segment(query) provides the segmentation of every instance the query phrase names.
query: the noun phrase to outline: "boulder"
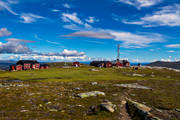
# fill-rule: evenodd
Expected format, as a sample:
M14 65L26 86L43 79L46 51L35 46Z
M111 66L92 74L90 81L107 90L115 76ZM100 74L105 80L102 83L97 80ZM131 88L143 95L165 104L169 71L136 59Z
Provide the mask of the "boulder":
M91 92L81 93L77 94L78 97L83 98L94 96L100 95L105 96L105 93L103 92L97 91L93 91Z
M115 111L116 107L117 106L111 103L113 102L104 102L100 104L100 106L101 110L105 110L109 112L113 112L112 113Z
M92 82L91 85L97 85L99 83L95 82Z
M89 71L98 71L100 70L94 69L89 69Z
M180 109L176 108L178 109L174 109L178 112L180 112Z
M129 88L142 89L153 89L151 88L137 84L138 83L133 83L131 84L116 84L113 86L122 87Z
M132 73L132 76L137 77L144 77L144 75L134 73L133 75Z
M78 87L76 88L72 89L76 91L82 90Z
M149 107L143 104L133 101L129 99L127 99L127 104L126 102L128 110L128 111L130 114L130 115L135 117L136 116L140 118L143 118L145 120L161 120L161 119L157 117L150 113L152 109L152 108Z

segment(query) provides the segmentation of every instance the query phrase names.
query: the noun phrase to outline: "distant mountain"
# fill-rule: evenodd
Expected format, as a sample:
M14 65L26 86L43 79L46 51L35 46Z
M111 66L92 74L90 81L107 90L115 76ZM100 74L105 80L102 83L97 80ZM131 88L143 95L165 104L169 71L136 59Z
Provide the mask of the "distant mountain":
M15 64L16 64L16 61L2 60L0 60L0 70L8 70L10 65Z
M156 67L155 66L161 67L165 67L177 69L180 69L180 61L176 62L165 62L161 61L158 61L151 63L146 66Z
M18 61L6 60L0 60L0 63L10 63L14 64Z

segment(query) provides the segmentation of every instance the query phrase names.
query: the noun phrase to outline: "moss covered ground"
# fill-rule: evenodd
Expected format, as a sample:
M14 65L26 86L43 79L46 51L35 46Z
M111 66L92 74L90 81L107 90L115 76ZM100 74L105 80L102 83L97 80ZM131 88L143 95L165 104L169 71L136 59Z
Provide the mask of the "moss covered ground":
M91 120L113 120L121 119L124 117L121 110L121 102L124 97L127 97L151 107L155 110L157 109L162 112L156 112L161 118L169 120L174 119L180 119L180 113L175 110L180 108L180 73L165 69L158 70L145 68L137 70L133 70L132 68L97 68L93 67L83 66L79 68L63 68L51 65L50 69L46 70L40 70L18 71L14 72L6 71L0 71L0 119L40 119L45 120L58 119L73 119L80 120L84 119ZM104 100L108 100L117 105L117 109L115 113L111 113L104 111L97 111L93 113L93 114L89 112L92 106L96 106L103 102ZM115 86L115 84L120 84L123 83L135 83L152 88L153 89L148 90L144 89L134 89L126 88ZM105 96L98 96L94 97L82 98L76 97L77 93L90 92L91 91L100 91L105 93ZM143 75L145 77L134 77L133 75L134 73ZM92 86L92 82L96 82L98 83ZM90 69L95 69L99 71L93 71ZM165 113L168 115L163 115ZM14 82L14 80L18 80Z

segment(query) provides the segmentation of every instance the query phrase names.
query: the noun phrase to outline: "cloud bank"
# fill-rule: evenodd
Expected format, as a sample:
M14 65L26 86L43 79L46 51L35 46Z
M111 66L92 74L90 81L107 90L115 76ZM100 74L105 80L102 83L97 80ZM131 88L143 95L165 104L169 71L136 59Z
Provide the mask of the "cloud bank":
M180 44L169 44L171 45L166 45L166 47L171 48L180 48Z
M3 37L12 35L12 32L8 31L8 29L6 28L1 28L0 31L0 37Z
M164 37L160 34L150 33L136 33L126 32L110 30L104 30L100 29L102 30L90 31L81 31L72 33L68 35L63 35L66 37L85 37L101 39L114 39L116 41L120 41L122 42L122 46L126 48L138 48L147 47L149 44L158 42L162 42L164 41Z
M139 9L143 8L144 7L148 7L153 6L163 1L161 0L118 0L115 2L120 2L130 5L134 6Z
M180 26L180 4L173 4L175 5L171 5L164 7L162 7L160 11L157 11L150 15L146 15L145 17L140 18L140 20L135 21L131 21L123 20L122 22L126 24L130 24L141 25L145 27L151 27L164 26L168 26L172 27L176 26Z

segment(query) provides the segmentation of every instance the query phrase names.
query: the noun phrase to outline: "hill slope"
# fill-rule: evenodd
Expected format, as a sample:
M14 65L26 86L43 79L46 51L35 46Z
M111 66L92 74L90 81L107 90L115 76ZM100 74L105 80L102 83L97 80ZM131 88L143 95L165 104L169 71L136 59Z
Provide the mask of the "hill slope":
M176 62L167 62L158 61L151 63L146 66L152 66L152 67L156 66L161 67L165 67L177 69L180 69L180 61Z

